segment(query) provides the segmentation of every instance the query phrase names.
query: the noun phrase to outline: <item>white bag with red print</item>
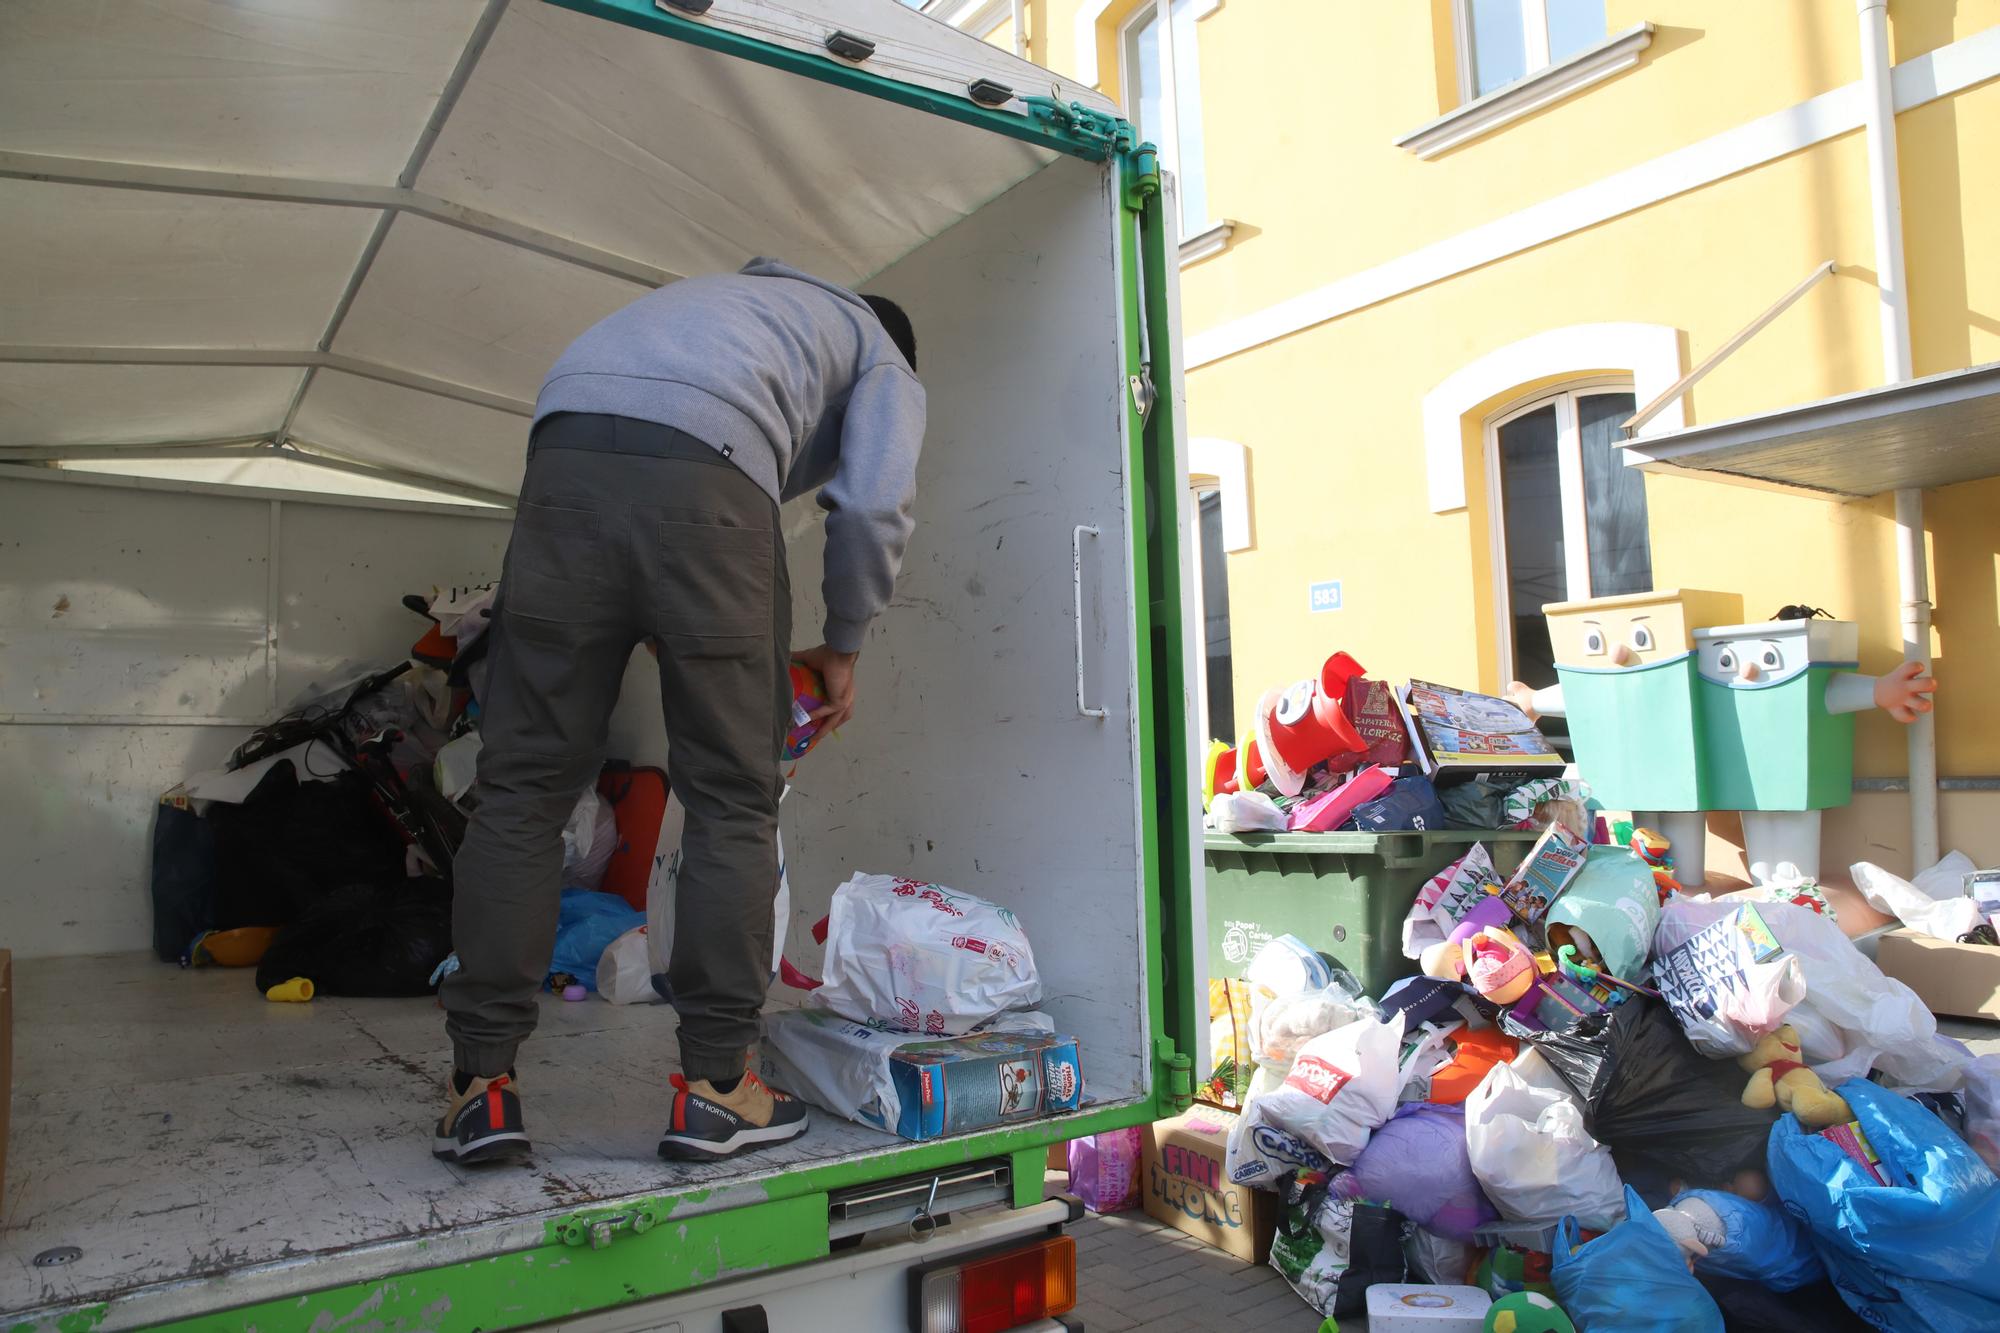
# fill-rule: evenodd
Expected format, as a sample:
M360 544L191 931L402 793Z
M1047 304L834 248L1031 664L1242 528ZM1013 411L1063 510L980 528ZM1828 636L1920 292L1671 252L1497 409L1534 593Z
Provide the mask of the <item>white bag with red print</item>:
M1297 1149L1303 1143L1335 1165L1352 1164L1374 1131L1394 1114L1402 1081L1399 1060L1405 1018L1399 1011L1385 1022L1370 1015L1311 1039L1300 1049L1281 1085L1252 1099L1231 1140L1227 1168L1234 1183L1265 1187L1295 1165L1310 1164Z
M812 992L811 1003L858 1021L876 1020L903 1030L941 1036L959 1036L1006 1010L1034 1008L1044 997L1029 941L1013 913L977 897L921 881L883 875L857 874L835 891L828 920L823 985Z

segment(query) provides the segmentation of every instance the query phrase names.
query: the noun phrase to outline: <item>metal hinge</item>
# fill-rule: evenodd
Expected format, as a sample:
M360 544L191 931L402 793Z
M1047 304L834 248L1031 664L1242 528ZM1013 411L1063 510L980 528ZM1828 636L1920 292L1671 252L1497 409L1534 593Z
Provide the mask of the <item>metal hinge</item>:
M1032 118L1094 146L1103 148L1108 155L1132 152L1138 146L1137 133L1130 121L1086 106L1079 102L1063 103L1054 98L1036 95L1024 95L1021 99Z
M1157 399L1157 392L1150 376L1150 365L1142 365L1140 372L1128 376L1128 384L1134 408L1137 412L1143 425L1149 418Z
M1165 1100L1174 1114L1187 1111L1194 1102L1191 1058L1180 1052L1171 1038L1161 1037L1155 1041L1155 1054L1160 1065Z
M670 1211L663 1203L647 1201L640 1203L605 1209L584 1211L551 1221L548 1225L549 1238L577 1248L587 1244L594 1249L603 1249L621 1235L642 1235L664 1220Z

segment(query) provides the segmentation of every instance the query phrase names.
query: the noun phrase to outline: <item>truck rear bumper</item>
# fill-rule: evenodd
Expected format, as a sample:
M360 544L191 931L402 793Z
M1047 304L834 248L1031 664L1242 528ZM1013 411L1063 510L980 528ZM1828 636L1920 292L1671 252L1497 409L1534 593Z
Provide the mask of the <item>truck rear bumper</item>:
M1069 1200L1053 1199L1029 1207L955 1217L927 1240L890 1240L795 1267L710 1285L670 1297L540 1326L563 1333L728 1333L765 1327L881 1330L885 1333L910 1328L910 1269L962 1254L969 1254L1065 1227L1073 1216ZM1021 1326L1017 1333L1058 1333L1083 1327L1074 1320L1045 1319ZM750 1312L758 1310L765 1316L760 1324ZM747 1312L726 1323L725 1315Z

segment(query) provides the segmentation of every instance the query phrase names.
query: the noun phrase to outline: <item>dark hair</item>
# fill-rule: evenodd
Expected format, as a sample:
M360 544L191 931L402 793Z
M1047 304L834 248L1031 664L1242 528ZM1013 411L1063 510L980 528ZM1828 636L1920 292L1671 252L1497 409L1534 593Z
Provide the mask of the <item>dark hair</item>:
M862 294L861 298L875 313L891 340L901 353L914 373L917 364L915 339L911 322L905 311L891 299L877 295Z

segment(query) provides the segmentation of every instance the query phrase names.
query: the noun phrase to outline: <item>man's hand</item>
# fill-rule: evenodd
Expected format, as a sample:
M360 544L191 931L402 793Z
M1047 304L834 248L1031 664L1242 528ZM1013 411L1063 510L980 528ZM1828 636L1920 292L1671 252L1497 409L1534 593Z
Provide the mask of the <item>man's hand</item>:
M1540 715L1534 707L1534 690L1523 682L1513 681L1507 686L1505 697L1516 706L1532 721L1539 721Z
M1917 716L1932 711L1932 701L1928 696L1936 690L1936 680L1923 674L1922 664L1916 661L1906 661L1895 670L1877 680L1874 687L1875 703L1897 721L1906 725L1914 722Z
M856 698L854 671L858 654L842 653L822 644L809 650L794 655L797 660L811 667L820 674L826 687L826 702L810 715L820 723L823 730L837 732L853 715Z

